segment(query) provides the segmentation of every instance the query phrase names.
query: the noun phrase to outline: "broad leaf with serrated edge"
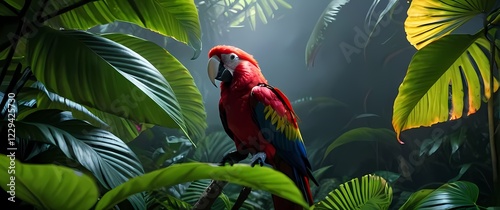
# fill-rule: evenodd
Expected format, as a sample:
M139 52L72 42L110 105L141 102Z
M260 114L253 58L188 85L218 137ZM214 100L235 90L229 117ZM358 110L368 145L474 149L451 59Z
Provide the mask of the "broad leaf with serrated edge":
M490 74L488 54L483 49L489 49L489 43L481 31L475 35L448 35L428 45L417 52L413 57L394 103L392 124L399 140L402 143L399 137L401 131L422 126L429 126L441 122L462 117L462 113L466 110L467 116L474 113L480 108L482 96L486 99L490 99ZM498 81L494 79L494 91L498 90ZM466 86L468 91L464 94ZM449 102L451 93L451 105Z

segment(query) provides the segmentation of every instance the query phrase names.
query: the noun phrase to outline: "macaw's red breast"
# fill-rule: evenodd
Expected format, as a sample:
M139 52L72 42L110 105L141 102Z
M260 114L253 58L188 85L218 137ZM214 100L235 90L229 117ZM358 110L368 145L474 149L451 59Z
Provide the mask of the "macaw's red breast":
M238 150L242 149L254 154L258 152L265 152L271 165L273 164L272 159L275 155L275 149L271 143L264 138L260 129L253 118L253 110L250 101L249 102L250 92L249 90L248 94L237 94L230 92L221 95L220 104L220 110L224 113L228 128L230 129L233 135L233 139Z

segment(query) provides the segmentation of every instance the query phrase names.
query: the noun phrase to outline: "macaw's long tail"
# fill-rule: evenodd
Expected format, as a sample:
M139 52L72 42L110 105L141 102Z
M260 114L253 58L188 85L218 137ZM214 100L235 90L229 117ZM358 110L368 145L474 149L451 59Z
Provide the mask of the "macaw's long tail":
M273 167L278 170L287 175L290 179L294 181L296 185L301 191L304 198L311 206L313 203L312 193L310 189L309 180L308 176L304 175L300 175L298 171L283 161L279 156L275 156L274 163ZM273 195L272 194L274 206L274 210L303 210L303 207L295 203L277 196Z

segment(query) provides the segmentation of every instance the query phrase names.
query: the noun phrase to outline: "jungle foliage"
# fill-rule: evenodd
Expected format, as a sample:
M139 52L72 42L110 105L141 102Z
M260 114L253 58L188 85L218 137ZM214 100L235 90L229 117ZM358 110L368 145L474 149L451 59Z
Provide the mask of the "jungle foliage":
M232 166L214 165L235 146L222 130L213 129L207 133L206 115L201 93L188 69L163 47L144 38L152 34L182 43L192 48L194 60L200 56L202 28L207 28L206 36L222 36L229 28L248 26L257 31L257 18L264 25L293 5L283 0L231 0L227 1L157 0L126 1L110 0L95 1L89 0L6 0L0 2L0 60L1 136L9 136L10 146L2 147L0 161L2 188L9 197L10 165L15 164L16 207L30 206L42 209L111 209L193 209L213 179L230 183L216 195L212 209L232 209L243 186L254 189L241 205L243 209L272 209L271 193L308 207L297 188L285 175L267 167L250 167L246 161ZM493 0L436 1L412 0L405 25L408 40L418 51L413 57L394 103L393 130L383 126L381 114L352 109L346 104L332 98L308 97L295 101L293 105L303 124L310 124L322 117L335 116L338 127L302 126L302 131L308 139L307 146L315 177L320 181L320 186L311 186L316 204L310 209L420 209L467 208L480 209L492 204L493 190L486 189L498 169L490 169L493 157L483 151L495 150L491 127L498 124L499 116L492 107L493 124L478 117L466 121L461 118L479 112L480 104L487 101L498 110L498 72L491 71L500 62L498 29L499 7ZM326 30L349 0L332 0L320 17L306 46L306 64L311 67L319 48L328 35ZM398 142L403 130L430 125L443 132L433 135L416 144L409 141L404 149ZM476 34L453 34L454 30L478 15L483 15L484 26ZM418 180L419 187L411 184L425 172L439 167L446 180L431 184ZM395 8L402 1L390 0L375 21L375 26ZM421 163L415 165L407 155L409 150L416 151ZM450 128L434 124L451 120L458 123ZM367 13L368 22L379 2L375 0ZM466 180L479 175L485 178L475 183ZM17 147L15 156L9 156L9 147ZM346 157L353 161L348 165L343 161ZM347 151L360 151L355 157ZM123 24L132 27L121 31ZM481 195L487 195L485 200L479 200Z

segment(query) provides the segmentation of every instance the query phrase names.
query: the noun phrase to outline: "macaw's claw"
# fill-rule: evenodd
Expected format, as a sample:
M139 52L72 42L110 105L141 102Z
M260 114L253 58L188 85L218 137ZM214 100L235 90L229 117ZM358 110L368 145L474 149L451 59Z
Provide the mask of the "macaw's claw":
M243 154L238 151L232 151L225 155L224 156L222 160L219 164L220 166L224 166L227 163L229 163L231 166L247 158L248 154L249 153Z
M266 158L266 154L264 152L260 152L255 154L252 156L251 162L251 166L253 167L258 163L261 167L264 165Z

